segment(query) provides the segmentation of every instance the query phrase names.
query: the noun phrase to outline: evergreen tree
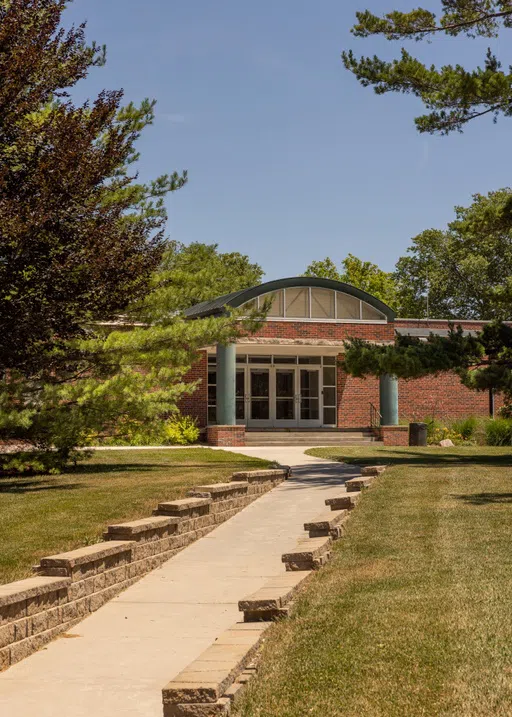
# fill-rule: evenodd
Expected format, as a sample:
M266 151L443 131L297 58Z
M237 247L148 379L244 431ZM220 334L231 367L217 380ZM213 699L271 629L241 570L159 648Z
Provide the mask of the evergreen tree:
M342 56L345 67L353 73L363 86L373 86L376 93L399 92L417 96L429 111L415 119L419 132L447 134L453 131L461 131L465 124L478 117L489 115L496 119L500 116L512 116L512 71L508 66L504 69L498 56L489 48L481 65L469 70L459 63L445 65L440 68L428 66L402 47L400 58L388 61L375 56L357 58L352 50L344 52ZM354 36L363 38L381 35L389 40L423 40L432 41L439 36L455 38L461 35L471 39L476 37L495 38L512 26L512 6L509 0L441 0L442 12L438 18L431 10L419 8L406 13L395 9L379 17L368 10L356 12L358 22L352 29Z

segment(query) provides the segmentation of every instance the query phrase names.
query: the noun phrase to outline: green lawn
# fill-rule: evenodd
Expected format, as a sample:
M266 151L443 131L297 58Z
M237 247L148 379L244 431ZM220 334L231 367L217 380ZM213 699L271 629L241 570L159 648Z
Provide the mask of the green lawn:
M59 476L0 477L0 584L16 580L31 575L31 566L37 563L41 557L96 542L101 539L102 532L109 523L149 516L159 501L183 497L193 485L224 481L235 471L267 466L267 462L230 452L196 448L179 450L103 451L97 453L67 473Z
M318 573L302 595L291 618L274 625L266 641L259 676L251 683L236 712L237 717L440 717L510 717L512 713L512 450L496 448L407 449L363 448L315 449L309 453L361 463L388 462L394 464L365 495L350 521L346 537L336 543L332 562Z

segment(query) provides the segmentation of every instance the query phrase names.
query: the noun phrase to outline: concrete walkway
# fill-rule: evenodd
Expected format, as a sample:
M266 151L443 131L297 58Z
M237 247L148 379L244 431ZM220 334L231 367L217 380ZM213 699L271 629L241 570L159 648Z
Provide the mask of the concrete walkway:
M283 573L281 556L303 533L303 523L323 510L325 498L339 494L341 483L357 473L341 464L305 456L302 448L236 448L241 453L274 459L294 466L294 477L263 496L207 536L193 544L72 629L73 637L61 638L0 675L0 716L12 717L162 717L161 688L213 642L221 633L239 619L238 600L261 587L268 577Z

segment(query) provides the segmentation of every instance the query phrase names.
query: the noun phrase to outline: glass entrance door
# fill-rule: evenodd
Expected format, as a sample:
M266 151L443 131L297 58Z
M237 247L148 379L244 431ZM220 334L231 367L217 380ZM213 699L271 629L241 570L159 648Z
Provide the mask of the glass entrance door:
M299 403L300 407L299 422L299 426L310 427L321 425L320 410L320 370L317 368L299 368Z
M322 425L321 370L318 366L304 367L278 367L248 366L246 376L246 403L243 398L243 374L241 370L237 376L237 421L244 422L244 416L248 427L273 428L317 427Z
M295 426L297 421L295 396L296 396L296 368L275 368L275 420L274 425L277 427L287 427Z
M270 368L256 368L250 367L249 372L249 386L250 390L249 411L249 425L256 426L271 426L270 385Z

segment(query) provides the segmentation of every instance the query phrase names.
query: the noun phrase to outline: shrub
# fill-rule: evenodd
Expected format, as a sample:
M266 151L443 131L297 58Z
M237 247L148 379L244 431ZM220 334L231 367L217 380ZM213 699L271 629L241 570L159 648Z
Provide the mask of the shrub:
M200 432L195 420L188 416L180 416L166 422L164 426L165 442L174 445L189 445L197 442L199 438Z
M475 439L479 423L478 419L474 416L466 417L468 418L453 421L451 425L451 430L460 435L464 441L469 441Z
M486 444L492 446L508 446L512 445L512 419L498 418L496 419L490 419L485 426Z

